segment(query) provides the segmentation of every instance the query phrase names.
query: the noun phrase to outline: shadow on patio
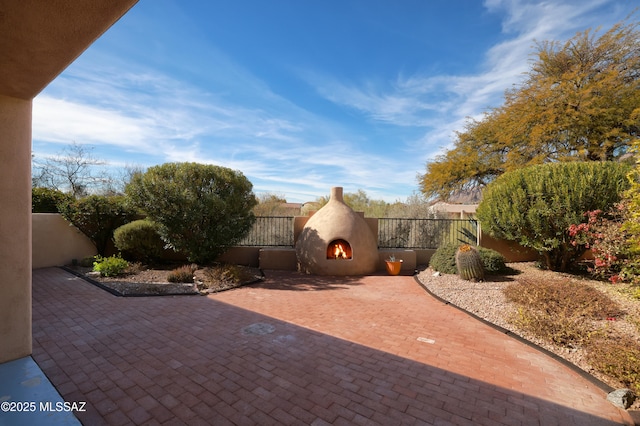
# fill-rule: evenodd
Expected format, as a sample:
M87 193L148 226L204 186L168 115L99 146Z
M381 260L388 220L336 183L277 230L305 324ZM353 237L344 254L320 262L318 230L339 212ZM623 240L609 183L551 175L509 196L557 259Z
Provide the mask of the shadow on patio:
M604 425L630 422L628 415L607 402L603 391L555 361L431 298L409 277L361 277L332 292L271 290L272 282L284 279L282 274L268 273L264 283L210 296L118 298L57 268L33 271L34 358L66 401L87 401L87 412L77 414L82 423L94 425L149 424L412 424L519 424Z

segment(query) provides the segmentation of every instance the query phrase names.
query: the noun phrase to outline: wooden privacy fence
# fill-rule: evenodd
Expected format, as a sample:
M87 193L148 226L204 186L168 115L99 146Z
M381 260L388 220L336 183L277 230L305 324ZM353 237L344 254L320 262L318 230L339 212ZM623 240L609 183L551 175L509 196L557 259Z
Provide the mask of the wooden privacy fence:
M378 247L383 248L429 249L435 249L448 242L478 244L479 229L478 221L470 219L420 219L398 218L380 218L378 222ZM294 217L277 216L269 217L258 217L250 233L237 245L242 246L265 247L294 247Z

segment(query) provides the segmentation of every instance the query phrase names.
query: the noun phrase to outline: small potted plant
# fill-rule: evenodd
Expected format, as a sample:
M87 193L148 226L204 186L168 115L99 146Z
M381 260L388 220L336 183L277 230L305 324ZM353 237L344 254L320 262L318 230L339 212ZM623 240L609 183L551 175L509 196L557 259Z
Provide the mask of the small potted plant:
M389 275L397 275L400 273L402 265L403 260L402 259L398 260L396 260L395 255L391 255L385 260L386 266L386 268Z

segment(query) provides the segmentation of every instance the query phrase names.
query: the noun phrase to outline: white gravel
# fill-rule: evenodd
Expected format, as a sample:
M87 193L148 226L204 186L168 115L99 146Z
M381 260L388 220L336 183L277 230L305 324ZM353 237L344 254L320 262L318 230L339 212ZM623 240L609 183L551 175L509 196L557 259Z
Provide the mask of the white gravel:
M516 312L516 307L507 301L502 290L512 281L501 277L488 277L487 281L478 282L466 281L453 274L440 274L428 267L418 274L418 279L428 290L445 301L464 309L494 324L507 329L511 327L506 319L509 313Z

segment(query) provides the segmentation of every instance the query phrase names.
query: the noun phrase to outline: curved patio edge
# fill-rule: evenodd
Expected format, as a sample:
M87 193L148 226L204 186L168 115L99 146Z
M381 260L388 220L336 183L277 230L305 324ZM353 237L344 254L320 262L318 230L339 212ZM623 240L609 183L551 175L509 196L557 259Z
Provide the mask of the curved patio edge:
M446 300L429 290L427 286L420 281L417 275L414 275L414 280L431 296L444 304L455 308L473 318L510 337L521 342L534 349L548 356L569 368L591 383L603 390L606 393L610 393L616 389L567 360L551 351L544 348L501 326L495 324L469 311ZM632 417L636 425L640 425L640 411L636 410L626 410Z

